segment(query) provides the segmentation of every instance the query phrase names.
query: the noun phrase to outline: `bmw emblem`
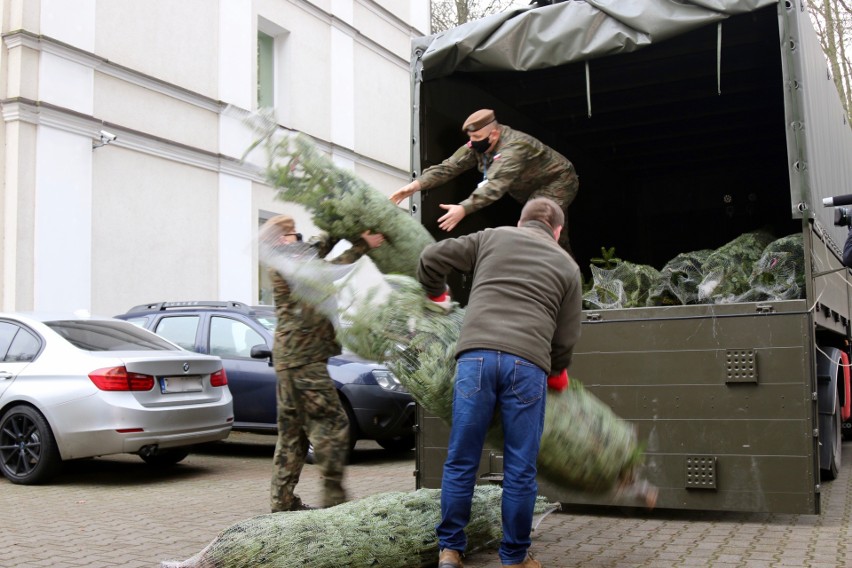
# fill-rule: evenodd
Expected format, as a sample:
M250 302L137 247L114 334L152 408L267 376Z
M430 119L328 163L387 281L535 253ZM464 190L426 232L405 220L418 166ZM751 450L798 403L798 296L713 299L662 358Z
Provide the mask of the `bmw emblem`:
M186 374L189 370L190 366L188 362L185 362L183 365L183 370Z

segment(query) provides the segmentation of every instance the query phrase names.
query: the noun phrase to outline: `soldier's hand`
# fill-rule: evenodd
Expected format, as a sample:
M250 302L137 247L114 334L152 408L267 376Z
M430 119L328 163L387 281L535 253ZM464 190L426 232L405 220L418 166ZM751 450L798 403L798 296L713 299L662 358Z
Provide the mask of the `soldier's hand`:
M361 237L367 244L371 249L375 248L381 245L385 240L384 234L378 233L373 233L369 230L362 232Z
M391 194L390 199L393 202L398 205L405 199L409 197L421 189L419 181L415 180Z
M463 207L459 205L440 204L439 207L447 211L448 212L438 219L439 227L441 229L448 232L454 229L459 222L464 218L466 214Z

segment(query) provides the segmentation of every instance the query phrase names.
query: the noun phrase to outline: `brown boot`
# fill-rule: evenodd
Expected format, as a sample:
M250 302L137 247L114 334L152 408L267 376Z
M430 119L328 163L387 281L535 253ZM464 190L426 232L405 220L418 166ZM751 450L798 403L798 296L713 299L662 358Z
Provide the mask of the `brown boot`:
M503 568L542 568L542 564L538 561L527 555L523 563L519 564L507 565L503 565Z
M461 554L457 551L448 549L444 549L440 551L438 564L438 568L463 568L463 564L461 560Z

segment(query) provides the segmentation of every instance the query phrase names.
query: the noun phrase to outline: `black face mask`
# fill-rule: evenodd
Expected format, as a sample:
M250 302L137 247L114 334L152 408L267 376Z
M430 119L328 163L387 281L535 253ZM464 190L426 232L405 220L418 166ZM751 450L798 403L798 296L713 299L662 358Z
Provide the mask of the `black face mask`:
M481 154L486 152L491 145L491 143L488 137L481 140L477 141L470 140L470 147L477 152Z

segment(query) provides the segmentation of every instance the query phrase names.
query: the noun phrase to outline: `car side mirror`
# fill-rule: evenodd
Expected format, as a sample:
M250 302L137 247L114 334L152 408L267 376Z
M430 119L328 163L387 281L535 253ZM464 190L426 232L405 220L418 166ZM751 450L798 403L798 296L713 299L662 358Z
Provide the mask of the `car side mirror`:
M272 352L268 346L264 344L259 344L251 347L250 354L251 358L258 359L268 359L269 365L272 366Z

